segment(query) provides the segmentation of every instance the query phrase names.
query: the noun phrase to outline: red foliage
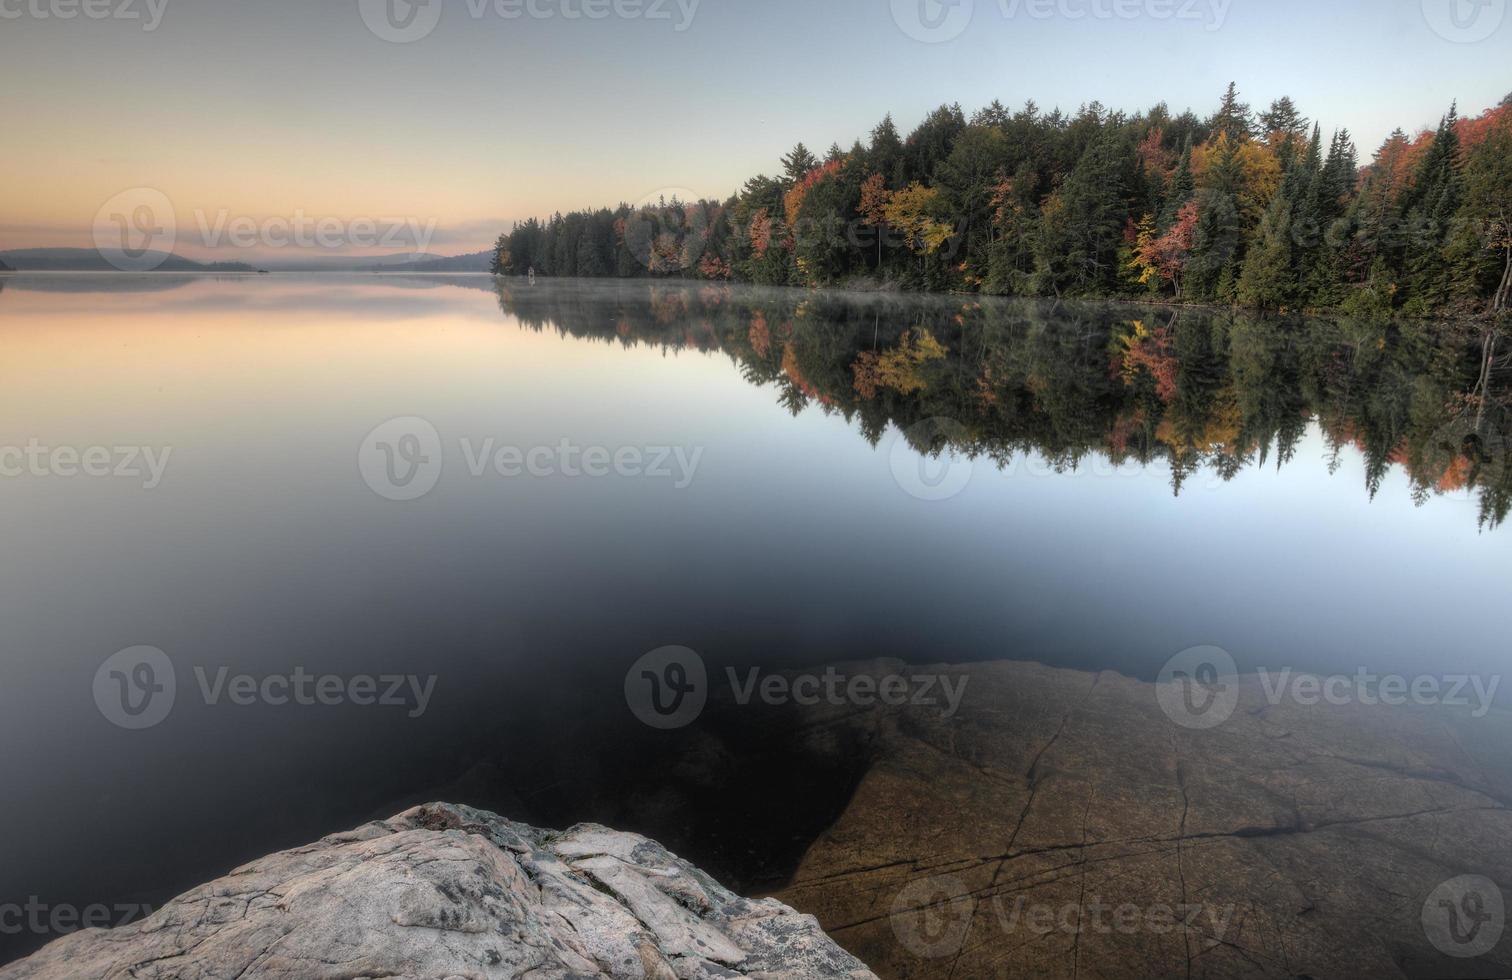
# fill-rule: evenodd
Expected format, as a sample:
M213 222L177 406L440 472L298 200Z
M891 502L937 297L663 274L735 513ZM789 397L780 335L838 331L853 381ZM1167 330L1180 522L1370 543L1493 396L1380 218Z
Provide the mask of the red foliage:
M764 257L770 247L772 238L772 221L767 209L762 207L752 218L749 234L753 250L758 258Z
M1153 127L1136 150L1138 157L1143 163L1147 173L1157 173L1163 177L1167 177L1174 171L1175 165L1174 155L1163 146L1164 135L1161 127Z
M1126 341L1127 345L1123 360L1123 373L1126 384L1132 384L1140 369L1148 370L1155 380L1157 397L1167 404L1173 402L1178 392L1177 377L1180 363L1173 352L1173 343L1168 328L1158 327L1152 331L1138 334Z

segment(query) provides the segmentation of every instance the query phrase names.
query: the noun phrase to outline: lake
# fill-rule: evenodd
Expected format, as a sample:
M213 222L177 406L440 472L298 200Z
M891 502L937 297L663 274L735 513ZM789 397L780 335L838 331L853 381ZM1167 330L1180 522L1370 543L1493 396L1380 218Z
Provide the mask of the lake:
M246 860L436 797L471 802L547 827L591 819L650 834L744 891L776 890L851 796L856 768L784 757L762 713L731 702L726 677L890 658L914 665L1025 661L1153 680L1176 653L1204 645L1225 649L1242 670L1500 675L1509 660L1501 614L1512 586L1507 372L1482 373L1480 332L1451 324L1288 319L1150 307L830 293L696 285L371 275L212 277L17 274L0 277L0 621L4 621L0 775L12 804L0 848L0 902L153 904ZM689 677L646 655L672 646L697 652L718 716L665 727L627 690L647 674L679 691ZM38 945L50 929L0 936L0 959ZM711 723L725 748L703 755ZM728 765L739 781L707 778Z

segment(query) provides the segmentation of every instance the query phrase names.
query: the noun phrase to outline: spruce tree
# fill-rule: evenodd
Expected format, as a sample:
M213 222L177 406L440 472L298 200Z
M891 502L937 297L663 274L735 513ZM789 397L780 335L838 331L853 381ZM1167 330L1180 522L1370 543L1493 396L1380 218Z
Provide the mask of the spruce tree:
M1406 202L1406 229L1410 237L1406 245L1405 281L1408 308L1417 313L1426 313L1445 302L1449 294L1448 265L1444 251L1463 193L1460 170L1457 108L1453 107L1442 120L1430 146L1417 171L1416 180Z
M1217 112L1210 122L1210 126L1215 135L1226 134L1235 142L1246 142L1254 135L1249 104L1240 102L1236 83L1230 82Z
M791 152L781 158L784 170L784 177L789 184L795 184L801 181L818 165L818 161L802 142L798 142Z

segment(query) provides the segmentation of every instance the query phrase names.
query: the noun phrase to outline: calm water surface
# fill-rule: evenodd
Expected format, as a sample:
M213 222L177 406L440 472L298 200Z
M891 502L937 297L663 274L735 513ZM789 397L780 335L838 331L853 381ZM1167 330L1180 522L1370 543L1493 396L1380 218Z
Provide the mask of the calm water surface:
M0 902L156 902L241 861L433 796L480 802L539 823L602 819L657 835L741 888L767 887L843 802L853 773L803 771L759 752L760 724L744 732L750 794L788 815L775 826L732 790L701 797L633 746L672 744L635 721L622 694L626 670L646 652L672 643L696 649L711 666L797 667L889 656L919 663L1014 659L1153 676L1177 650L1220 644L1246 668L1500 673L1508 664L1502 613L1512 584L1503 377L1479 378L1478 343L1446 326L1266 320L1131 308L865 297L686 286L358 276L212 278L0 276L0 447L139 448L167 458L161 480L9 470L0 480L1 768L9 805L0 847ZM207 703L197 676L404 675L434 679L423 714L406 705ZM118 650L162 649L178 683L167 717L140 731L114 724L96 697L100 666ZM0 954L13 955L40 938L4 936ZM608 476L574 476L591 451Z

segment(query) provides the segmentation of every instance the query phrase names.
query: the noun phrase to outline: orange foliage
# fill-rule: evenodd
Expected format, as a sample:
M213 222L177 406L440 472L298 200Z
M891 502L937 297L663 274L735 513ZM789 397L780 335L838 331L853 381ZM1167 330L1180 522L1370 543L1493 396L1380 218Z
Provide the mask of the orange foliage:
M782 369L791 382L807 396L827 404L829 400L826 396L822 396L818 390L803 374L798 365L796 353L792 344L788 344L783 347Z
M752 320L749 332L749 340L753 349L760 357L765 358L769 355L771 338L770 333L765 317L760 311L752 313Z
M792 187L784 197L784 210L787 222L791 226L796 224L804 201L808 193L821 181L838 173L843 166L844 160L840 159L823 164L813 169Z
M706 255L699 263L698 270L701 277L707 279L727 280L731 277L732 271L728 262L715 255Z
M1175 399L1178 390L1177 377L1179 362L1172 352L1173 343L1167 328L1158 327L1151 331L1140 321L1133 321L1134 332L1121 338L1125 349L1122 361L1122 376L1126 385L1133 386L1141 369L1149 371L1156 381L1156 393L1162 402L1169 404Z
M1475 119L1460 119L1457 130L1463 153L1468 153L1489 137L1491 133L1499 127L1512 126L1512 103L1493 107Z
M758 258L764 257L770 247L772 238L772 221L767 209L762 207L752 218L749 234L753 250Z
M1163 146L1164 133L1162 128L1153 126L1145 139L1136 149L1137 156L1144 165L1147 173L1154 173L1166 178L1174 171L1176 162L1173 154Z

